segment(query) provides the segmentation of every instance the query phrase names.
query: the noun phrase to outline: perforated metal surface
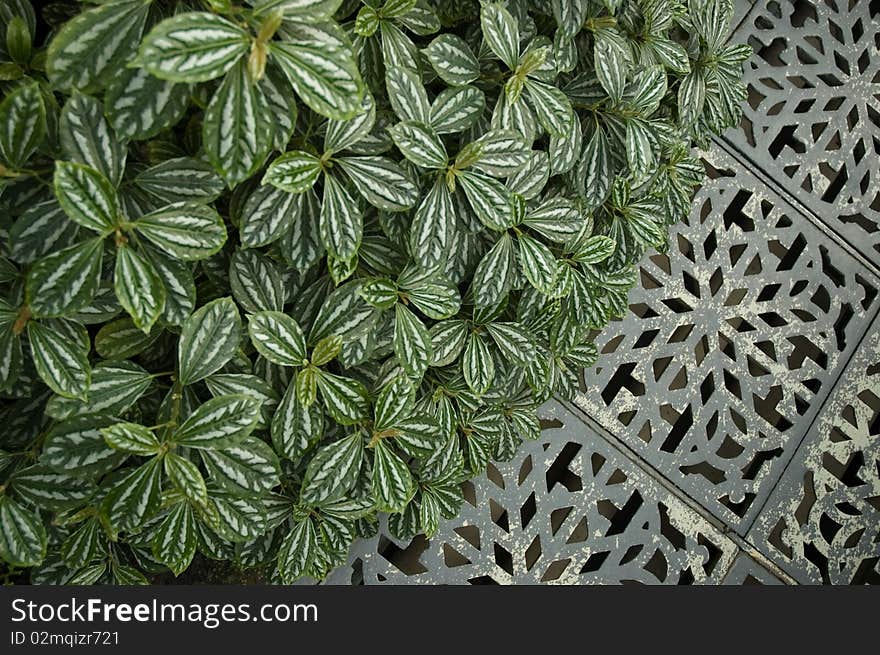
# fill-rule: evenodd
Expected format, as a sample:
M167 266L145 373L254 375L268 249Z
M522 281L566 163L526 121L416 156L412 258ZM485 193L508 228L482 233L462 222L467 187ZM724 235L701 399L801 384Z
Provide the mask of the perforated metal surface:
M585 391L577 399L577 404L720 520L744 535L876 312L880 282L844 250L747 171L745 166L717 148L704 155L710 178L697 196L691 219L673 229L668 253L651 255L641 266L641 286L630 292L631 314L602 332L596 342L602 356L595 368L584 372Z
M641 266L641 284L630 293L631 315L607 328L596 340L602 355L594 368L584 372L584 387L575 407L551 402L544 411L559 421L535 442L526 442L513 462L497 465L470 485L461 517L444 524L430 542L419 536L407 544L393 541L387 533L356 543L347 566L336 571L327 582L340 584L413 583L701 583L705 584L880 583L880 157L880 3L875 0L737 0L738 28L730 40L751 43L756 51L745 70L750 96L742 126L717 139L703 156L710 174L687 223L674 229L668 253L647 258Z
M862 253L880 267L880 79L880 4L873 0L760 0L733 38L750 44L757 52L746 67L745 78L750 93L742 130L729 132L726 139L830 226L852 242Z
M361 544L346 572L368 584L380 583L569 584L624 582L683 584L718 583L736 555L736 544L677 498L562 405L553 402L544 408L544 418L552 418L557 426L545 429L540 440L524 444L514 461L494 465L485 476L475 480L459 518L449 522L428 542L421 537L408 544L394 541L385 530L379 537Z

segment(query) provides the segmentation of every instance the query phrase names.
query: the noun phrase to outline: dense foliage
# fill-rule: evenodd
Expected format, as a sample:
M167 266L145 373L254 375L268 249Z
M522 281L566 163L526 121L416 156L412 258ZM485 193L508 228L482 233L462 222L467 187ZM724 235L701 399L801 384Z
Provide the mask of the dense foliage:
M56 1L36 12L26 0L3 0L0 11L0 184L0 277L0 385L3 401L0 464L0 555L12 572L28 567L33 582L146 582L161 571L183 572L196 554L266 571L266 579L288 582L305 575L321 578L344 560L352 539L375 532L380 511L397 535L432 534L462 503L461 483L540 433L536 408L552 394L569 395L577 388L577 371L595 362L594 331L625 312L636 263L647 249L664 247L668 225L684 218L704 169L689 148L737 120L744 92L738 77L749 48L726 45L733 0L512 0L502 3L467 0L191 0Z

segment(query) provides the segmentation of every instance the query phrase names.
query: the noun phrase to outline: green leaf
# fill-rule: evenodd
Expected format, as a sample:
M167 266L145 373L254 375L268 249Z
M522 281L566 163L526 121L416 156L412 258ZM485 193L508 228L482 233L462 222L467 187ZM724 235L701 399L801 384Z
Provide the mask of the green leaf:
M420 457L426 455L436 449L442 442L440 427L436 419L425 413L420 413L398 421L396 428L400 432L395 438L395 443L406 453L415 457Z
M186 84L178 84L152 76L146 70L139 68L123 68L110 82L105 97L105 111L119 138L141 140L150 138L179 121L185 112L190 100L190 87Z
M149 261L145 259L128 245L117 248L114 276L114 286L117 298L124 309L129 313L135 325L145 333L149 333L153 325L163 311L165 304L165 288L155 269Z
M440 320L448 318L456 314L460 307L460 295L457 287L450 282L437 278L432 281L428 281L413 285L406 285L406 294L410 302L421 312L430 318Z
M125 361L112 362L102 361L93 368L87 402L54 395L48 402L45 410L47 415L59 420L92 414L121 415L127 410L148 390L152 383L154 377L138 365Z
M347 120L328 120L324 141L324 148L325 152L329 151L338 152L355 145L370 133L376 121L376 108L374 99L369 93L365 93L360 107L357 114Z
M277 240L291 230L291 226L308 220L302 216L303 199L271 186L260 186L249 195L242 210L242 218L239 227L241 241L244 248L255 248L264 246Z
M528 162L531 153L529 144L524 140L520 134L512 130L495 129L487 132L474 143L478 149L479 155L472 165L491 175L500 177L513 175Z
M594 32L594 45L593 54L596 76L602 86L614 102L618 102L623 94L631 57L626 40L617 32L611 29L602 29Z
M252 312L267 310L279 310L285 301L284 281L279 266L265 255L255 250L237 250L231 260L229 268L229 283L235 299L245 311Z
M247 32L239 26L217 15L205 12L186 12L162 21L147 34L140 46L137 61L139 65L156 77L177 82L203 82L224 75L247 52L250 42Z
M363 98L363 86L357 66L349 50L335 43L306 35L294 41L273 41L269 43L270 56L281 68L302 101L317 113L332 119L343 120L350 118L358 112Z
M13 261L23 264L31 263L57 250L73 244L79 227L68 218L54 197L49 200L32 205L21 214L9 229L9 256Z
M213 397L234 394L244 395L253 399L261 405L261 418L254 429L263 429L267 426L280 399L279 395L273 386L257 375L242 373L215 373L204 380Z
M152 545L152 551L155 558L167 565L176 576L188 568L196 551L196 542L195 519L192 509L188 503L176 503L163 521L158 525L153 534Z
M306 574L313 562L317 548L317 534L311 519L307 518L296 523L284 538L279 548L277 559L277 572L284 583L290 584Z
M234 355L240 341L241 333L241 319L233 299L226 297L208 303L194 313L184 322L178 347L178 379L182 385L188 385L204 378L218 370Z
M584 147L576 169L575 177L583 190L589 207L592 208L597 207L604 202L610 192L614 176L607 140L604 133L601 129L597 129Z
M690 70L690 62L686 51L683 46L667 38L653 36L648 42L649 46L657 58L667 69L680 74L687 74Z
M86 165L99 172L115 186L119 185L125 165L126 153L124 142L120 141L112 128L104 117L102 104L89 96L76 93L65 104L59 122L59 138L64 151L72 161Z
M35 316L41 317L69 315L87 306L93 298L99 285L103 252L103 239L95 238L55 252L39 260L30 268L27 278L27 302Z
M61 555L66 565L72 569L80 569L98 557L103 546L103 531L97 518L91 518L86 521L64 541L61 547Z
M514 226L514 216L511 203L510 193L499 181L476 171L466 170L458 174L457 179L478 219L491 230L502 231Z
M317 387L320 391L325 409L335 421L343 425L353 424L365 418L369 412L369 404L367 392L363 385L355 380L335 375L319 369L316 379Z
M355 482L360 471L364 455L363 439L358 432L332 443L322 446L311 459L304 475L300 495L301 502L309 506L318 506L342 499Z
M533 339L523 327L516 323L499 322L495 321L486 325L486 329L500 351L510 362L520 365L524 365L536 358L537 354Z
M15 472L8 480L7 486L12 489L17 496L22 498L34 505L54 511L78 507L93 495L95 488L92 482L65 472L58 472L41 465L35 465Z
M328 295L321 306L308 337L308 343L314 343L328 336L336 335L344 338L353 337L370 324L370 320L375 314L375 310L361 296L358 291L361 284L358 280L343 285Z
M212 207L194 202L178 202L159 210L145 215L134 223L135 230L171 256L184 260L199 260L212 256L223 246L227 237L226 227L221 217Z
M398 290L397 286L393 281L386 278L376 278L365 282L360 287L358 292L369 304L378 309L389 309L398 301Z
M260 416L260 403L252 398L240 394L220 396L210 399L198 407L174 433L172 437L174 443L184 446L202 449L211 449L222 448L234 445L242 440L252 432Z
M133 0L107 3L88 9L67 22L50 42L46 58L46 71L53 86L61 90L80 89L102 86L131 59L140 41L150 6L146 0Z
M462 361L462 369L465 381L469 388L477 395L481 395L487 391L494 380L495 374L494 360L488 346L479 334L472 332L465 349Z
M424 325L412 312L399 302L395 307L395 324L393 342L394 351L401 365L409 374L415 377L421 377L426 370L432 357L431 339Z
M302 151L291 151L283 154L271 163L262 180L262 184L269 184L288 193L302 193L312 188L322 172L322 164L318 157Z
M260 87L251 81L246 70L246 66L244 62L231 69L214 95L206 110L202 127L202 137L206 155L210 163L231 188L247 179L261 167L272 146L272 126L269 120L268 103Z
M122 478L105 496L102 506L112 526L117 530L131 530L140 526L159 506L159 500L162 471L160 459L154 457Z
M95 337L95 349L102 358L108 360L120 360L135 356L147 349L160 336L161 330L153 330L150 334L146 334L135 326L130 318L126 317L106 324L100 329Z
M33 360L37 373L52 391L62 396L86 400L91 374L91 369L85 352L65 335L47 325L30 320L26 326Z
M416 184L400 166L390 159L383 157L363 156L365 157L341 157L336 161L363 197L373 206L388 212L399 212L413 207L419 199L419 190Z
M200 160L189 157L175 157L161 162L139 173L133 180L138 187L152 194L167 204L188 202L211 202L221 194L225 185L210 165Z
M372 493L380 510L395 513L401 512L414 494L414 482L408 466L392 449L383 439L375 443L372 476Z
M609 258L614 252L616 245L615 241L609 237L601 235L596 235L588 238L581 243L574 254L573 259L578 262L584 264L597 264Z
M172 325L181 325L194 309L196 298L196 292L195 283L190 265L186 262L172 257L156 249L143 244L141 248L141 252L154 268L165 289L165 304L162 315L163 320Z
M294 461L298 460L311 444L318 440L323 435L324 419L323 413L317 406L307 407L297 398L296 384L292 382L288 387L279 405L272 418L271 429L272 442L276 451L282 456Z
M126 455L109 447L100 430L115 424L118 420L108 416L96 415L78 417L65 420L55 425L47 434L39 461L57 471L82 476L91 476L96 478L116 468L124 460Z
M448 248L454 236L456 219L453 199L443 178L438 177L415 212L409 234L410 251L417 264L425 271L432 271L440 268L449 255Z
M132 423L117 423L101 430L104 439L111 448L125 452L143 456L150 456L158 454L161 449L161 445L153 432L143 426Z
M403 121L413 121L425 123L429 123L429 103L424 86L419 75L410 69L402 66L393 66L386 69L385 80L389 100L395 113Z
M437 323L429 331L432 347L433 356L430 365L436 367L446 366L457 360L461 353L468 335L466 322L461 320L450 320Z
M70 219L82 226L103 234L109 233L116 227L120 212L116 191L108 180L98 172L87 166L70 162L56 162L54 181L55 194L62 208Z
M302 366L307 357L305 339L299 326L294 319L280 312L270 311L262 311L249 316L248 331L253 345L261 355L271 362L284 366Z
M329 253L340 259L347 260L355 255L360 245L363 229L363 218L359 208L346 189L330 174L324 177L323 201L321 211L321 221L320 226L321 238Z
M305 408L311 408L316 401L317 395L317 378L319 373L317 368L312 367L308 367L298 372L295 382L296 394L297 401Z
M485 111L485 97L482 91L471 86L446 89L437 95L430 109L430 113L428 122L437 134L446 134L462 132L471 128Z
M501 3L491 2L482 5L480 14L483 39L495 55L505 63L509 69L515 70L519 56L519 30L517 21Z
M236 542L244 542L254 540L263 534L266 529L266 512L264 503L257 497L249 495L237 495L213 486L209 491L209 502L216 511L217 522L210 524L220 537L226 540Z
M407 159L418 166L430 169L444 169L448 161L448 155L443 143L433 129L424 123L408 120L399 123L388 130L398 148Z
M470 48L464 40L453 34L443 34L434 39L425 50L428 59L440 78L450 86L460 86L465 85L477 79L480 73L479 64Z
M16 501L4 494L0 499L0 556L11 565L23 567L35 566L41 563L46 554L47 540L46 532L42 522L37 515L23 508Z
M314 347L311 360L314 366L322 366L328 363L339 355L342 349L343 343L342 337L338 335L331 335L320 340Z
M520 260L523 272L528 281L537 289L543 293L547 294L551 293L557 280L559 268L557 260L547 246L526 234L522 233L518 238L520 249Z
M512 240L509 234L505 233L486 254L481 260L475 271L471 287L476 305L482 308L493 307L503 300L513 285L516 262Z
M248 437L236 444L220 449L199 451L213 481L235 494L262 494L277 486L280 482L280 470L278 458L270 447L256 437Z
M45 138L46 130L46 112L42 95L39 85L34 83L20 85L7 95L0 104L0 154L5 162L14 169L25 165L32 154Z
M551 135L563 135L569 132L571 123L575 118L573 110L568 99L562 91L551 85L526 77L525 86L527 96L533 106L536 118L543 128Z
M293 215L290 227L280 241L279 245L282 255L288 263L300 272L304 272L316 263L325 252L320 235L320 206L315 192L307 192L298 196L285 195L293 199ZM246 241L242 243L245 247L249 245Z
M412 385L406 377L401 375L394 378L391 382L384 386L376 401L375 412L374 431L381 431L396 425L399 420L408 416L412 411L415 401L415 391Z

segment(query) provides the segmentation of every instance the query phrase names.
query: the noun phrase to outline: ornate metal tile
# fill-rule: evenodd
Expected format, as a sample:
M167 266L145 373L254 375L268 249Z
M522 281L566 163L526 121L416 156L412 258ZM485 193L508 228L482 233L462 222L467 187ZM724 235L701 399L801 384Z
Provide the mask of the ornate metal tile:
M722 584L729 585L779 585L784 584L780 579L775 576L768 570L745 553L741 553L736 559L726 575Z
M699 193L690 220L672 229L668 253L648 256L641 267L641 285L630 293L631 314L602 331L596 342L601 354L596 367L584 372L584 392L577 398L577 405L727 525L744 535L878 308L878 279L804 217L764 186L740 164L716 147L704 157L711 178Z
M763 550L786 571L801 582L842 584L859 583L880 584L880 322L855 356L792 463L750 532L749 540Z
M486 475L474 481L460 517L445 523L430 542L419 536L407 544L393 540L384 529L378 537L360 542L350 557L351 566L336 572L330 582L486 584L579 584L636 582L682 584L719 583L736 555L735 544L562 406L551 402L543 412L552 424L537 441L525 443L513 461L495 465Z
M725 137L857 248L880 268L880 81L880 4L872 0L760 0L734 36L733 41L750 43L756 51L745 70L749 96L741 131L729 131Z

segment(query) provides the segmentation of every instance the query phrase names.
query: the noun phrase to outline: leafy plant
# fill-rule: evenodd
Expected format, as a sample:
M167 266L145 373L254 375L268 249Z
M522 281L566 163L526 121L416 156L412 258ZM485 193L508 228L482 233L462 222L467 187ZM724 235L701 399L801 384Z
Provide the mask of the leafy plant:
M689 147L737 121L744 91L738 77L749 48L725 43L732 12L731 0L515 0L505 3L464 0L254 0L54 2L37 14L27 0L4 0L0 12L2 230L0 314L0 387L3 399L0 465L0 557L38 582L145 582L162 571L183 572L196 554L266 571L267 579L290 582L304 575L320 578L345 560L352 539L375 532L382 511L396 535L430 534L462 504L461 483L541 432L536 408L553 394L572 395L580 370L597 359L591 335L627 310L626 295L645 250L665 247L667 226L685 217L703 169Z

